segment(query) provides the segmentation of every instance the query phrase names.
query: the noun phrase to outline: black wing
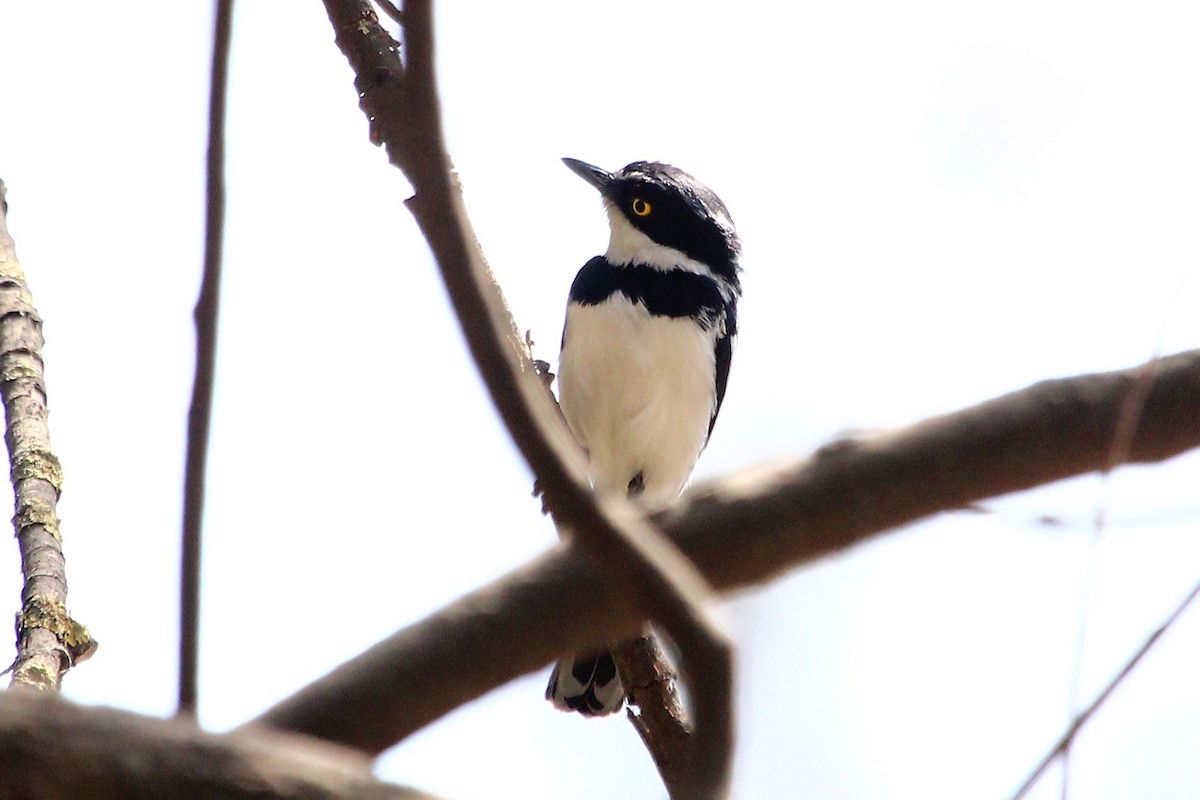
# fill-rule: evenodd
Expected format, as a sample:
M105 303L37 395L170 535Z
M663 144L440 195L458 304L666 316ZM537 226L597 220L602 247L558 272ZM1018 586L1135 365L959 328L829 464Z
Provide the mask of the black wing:
M725 334L717 340L715 346L715 400L708 431L710 437L720 410L726 390L732 357L733 345L737 332L736 302L729 302L725 309Z

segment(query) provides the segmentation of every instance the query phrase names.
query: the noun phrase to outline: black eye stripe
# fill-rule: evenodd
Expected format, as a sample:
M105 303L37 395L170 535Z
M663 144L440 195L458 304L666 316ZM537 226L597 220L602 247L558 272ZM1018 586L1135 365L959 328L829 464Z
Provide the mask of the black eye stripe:
M605 193L629 223L656 243L678 250L687 256L706 265L728 282L735 292L739 289L738 268L740 245L727 211L718 197L685 173L667 165L635 162L615 174ZM650 207L642 210L639 201Z

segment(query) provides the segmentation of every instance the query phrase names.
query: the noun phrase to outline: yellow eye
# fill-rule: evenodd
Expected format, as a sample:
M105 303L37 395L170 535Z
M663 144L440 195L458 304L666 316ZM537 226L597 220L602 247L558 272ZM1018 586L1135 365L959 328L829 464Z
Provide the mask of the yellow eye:
M640 217L648 216L652 212L652 207L650 203L640 198L636 198L632 200L631 208L634 214Z

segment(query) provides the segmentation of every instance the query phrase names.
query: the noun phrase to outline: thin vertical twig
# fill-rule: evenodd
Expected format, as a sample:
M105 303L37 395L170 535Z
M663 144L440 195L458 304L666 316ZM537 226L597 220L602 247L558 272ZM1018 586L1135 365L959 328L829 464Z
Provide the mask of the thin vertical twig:
M189 416L185 479L185 496L181 556L180 642L178 713L194 715L197 707L197 684L201 545L206 469L214 380L225 207L224 170L224 138L227 86L233 7L233 0L217 0L212 55L207 159L206 224L204 268L199 297L194 312L196 331L196 365Z
M0 180L0 388L6 420L5 441L8 448L15 506L13 522L20 550L24 581L21 612L17 615L17 655L12 667L11 686L56 692L68 668L91 655L97 646L86 627L73 620L66 609L67 581L56 507L62 483L62 470L50 447L46 391L43 373L41 320L37 313L7 227L5 187Z

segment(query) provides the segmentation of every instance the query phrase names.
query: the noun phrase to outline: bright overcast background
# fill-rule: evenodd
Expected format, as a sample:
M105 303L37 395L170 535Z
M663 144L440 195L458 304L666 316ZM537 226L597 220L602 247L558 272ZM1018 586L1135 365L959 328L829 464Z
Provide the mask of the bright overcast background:
M439 69L448 141L477 231L521 326L532 330L540 357L554 360L567 288L577 268L606 245L606 223L596 194L558 162L568 155L615 169L635 159L664 159L693 173L724 197L745 239L743 328L721 421L696 473L711 476L775 457L803 455L846 430L898 427L1048 378L1130 365L1200 344L1200 55L1197 12L1183 2L681 2L476 2L439 4ZM401 205L409 187L368 139L349 71L319 2L242 0L235 16L230 92L226 260L205 546L201 721L214 730L239 724L389 633L545 550L556 538L530 495L530 478L485 398L413 221ZM735 798L1007 798L1065 727L1081 638L1080 698L1088 700L1200 577L1200 458L1191 456L994 501L988 514L950 514L822 562L727 604L724 616L738 644L739 728ZM102 648L64 682L69 698L165 716L175 702L178 537L186 408L192 372L191 310L199 283L211 6L193 2L0 3L0 176L9 184L10 226L45 326L53 442L67 473L61 507L73 614L91 627ZM542 671L495 692L422 731L379 761L380 775L459 799L665 797L653 768L628 722L561 716L542 701ZM1195 797L1200 788L1200 610L1185 616L1081 736L1073 762L1071 798ZM16 547L0 553L0 596L16 612L20 585ZM1032 796L1058 797L1058 772ZM1100 509L1108 521L1097 544L1092 520Z

